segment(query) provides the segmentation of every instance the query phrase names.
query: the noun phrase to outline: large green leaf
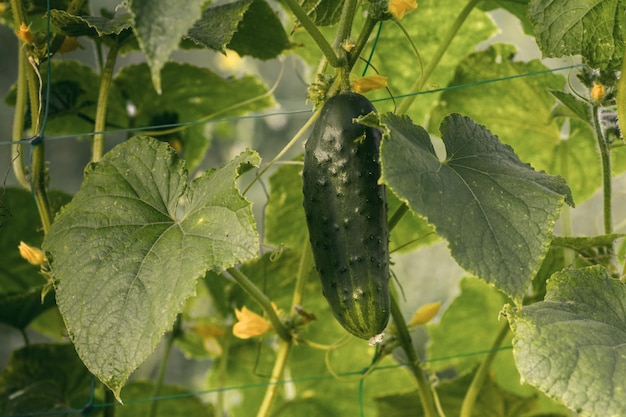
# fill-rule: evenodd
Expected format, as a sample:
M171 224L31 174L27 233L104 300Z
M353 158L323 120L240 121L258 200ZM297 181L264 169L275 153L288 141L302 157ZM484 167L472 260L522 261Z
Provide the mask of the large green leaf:
M503 307L508 300L503 294L483 281L473 278L465 278L460 282L461 293L445 311L439 323L429 324L428 329L429 336L428 357L435 360L429 363L429 369L433 372L439 372L451 368L460 374L465 375L469 373L484 359L483 355L468 355L474 353L481 353L490 350L493 342L505 322L499 320L499 315ZM500 352L498 358L506 357L512 362L511 352ZM510 337L502 343L503 347L510 343ZM438 356L445 356L448 360L440 360Z
M492 378L488 377L480 391L471 413L471 417L515 417L531 415L540 410L536 397L528 396L519 396L502 389ZM425 415L420 401L417 390L394 393L390 395L376 397L377 417L421 417ZM437 388L438 397L446 416L456 416L460 413L464 398L472 382L473 374L468 375L451 381L442 382ZM549 416L560 417L556 413Z
M6 367L0 375L0 414L5 416L18 415L34 415L53 414L59 416L75 416L82 409L89 404L92 392L91 376L78 357L71 345L32 345L12 352Z
M255 152L246 151L221 169L207 172L188 185L185 165L167 145L146 137L134 137L106 154L102 161L88 168L81 189L55 220L44 242L44 247L51 255L59 308L65 320L69 334L81 358L92 372L119 396L120 389L132 371L153 351L161 336L172 324L176 315L181 312L186 299L194 293L197 279L208 270L219 271L256 256L258 238L249 202L241 197L233 182L241 170L259 162Z
M620 68L624 52L624 37L623 28L626 24L626 3L620 0L530 0L529 5L529 16L534 25L537 42L545 57L559 57L569 55L582 55L586 63L595 68L611 69L616 70Z
M69 13L63 10L51 10L50 13L52 23L64 33L68 36L78 37L79 36L87 36L95 38L101 37L120 38L125 38L132 33L132 16L128 13L121 14L109 19L104 17L90 16L77 16Z
M236 116L268 107L274 104L273 97L269 94L266 86L253 76L226 79L205 68L200 68L189 64L167 63L162 70L162 94L158 94L152 89L144 87L150 83L150 72L146 64L126 66L116 76L114 82L125 97L135 108L133 115L133 125L140 126L170 125L191 124L159 138L171 141L178 140L182 145L188 169L193 170L201 161L209 145L207 126L201 123L192 123L204 120Z
M538 269L550 243L551 232L564 198L571 204L571 193L562 179L538 172L520 161L511 148L503 144L485 128L458 114L452 114L442 121L441 131L447 154L444 161L439 161L427 132L422 128L412 124L409 118L388 114L382 118L391 130L391 136L382 141L381 154L383 169L383 181L414 211L426 217L437 229L439 234L448 240L452 255L462 267L500 288L519 303Z
M599 158L596 151L597 144L590 123L589 110L585 111L583 103L564 93L560 93L566 83L565 78L552 73L539 61L520 62L514 60L516 49L511 45L496 44L483 51L472 54L462 61L458 67L451 85L463 85L501 79L501 81L464 88L458 88L445 91L436 107L431 112L429 130L434 134L442 118L452 112L460 112L487 126L505 143L512 146L520 158L531 163L535 169L564 177L572 189L572 193L577 203L589 198L601 185L601 174ZM554 119L555 96L568 104L570 120L568 134L563 133L562 119ZM623 158L616 156L613 168L616 172L624 170ZM616 148L615 155L620 155L622 151ZM497 103L497 105L485 105L485 103ZM558 111L563 114L564 109Z
M228 46L242 56L249 56L260 59L265 60L277 57L281 52L291 47L291 43L276 12L271 8L265 0L254 0L240 22Z
M517 311L509 309L508 316L514 332L514 357L524 381L535 386L579 413L591 417L622 416L626 407L626 352L626 287L624 283L608 276L603 267L596 266L583 269L571 269L554 274L548 282L546 299Z
M134 29L141 48L145 54L150 68L151 77L154 88L159 94L161 90L161 69L171 54L178 46L181 39L201 16L202 8L206 0L190 0L185 2L184 7L176 0L129 0L128 4L134 17Z
M225 48L232 38L237 29L239 23L250 6L253 0L238 0L230 3L213 5L208 7L203 11L201 19L197 21L189 31L186 37L198 45L212 49L216 51L225 52Z

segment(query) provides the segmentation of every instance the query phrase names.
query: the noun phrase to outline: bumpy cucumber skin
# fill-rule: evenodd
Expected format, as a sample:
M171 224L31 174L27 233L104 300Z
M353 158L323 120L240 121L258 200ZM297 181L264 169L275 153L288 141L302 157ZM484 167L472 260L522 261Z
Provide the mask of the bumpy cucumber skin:
M381 333L388 323L390 311L387 206L384 185L377 184L381 173L379 158L380 130L352 122L354 118L374 112L375 108L365 97L355 93L342 93L331 98L326 102L306 144L303 177L304 208L316 267L321 280L324 294L338 322L348 331L358 337L368 339Z

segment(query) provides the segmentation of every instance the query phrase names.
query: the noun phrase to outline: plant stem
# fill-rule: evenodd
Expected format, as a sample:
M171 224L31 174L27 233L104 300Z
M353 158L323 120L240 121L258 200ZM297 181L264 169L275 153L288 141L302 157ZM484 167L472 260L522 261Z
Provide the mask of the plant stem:
M223 339L223 349L217 369L217 378L216 376L217 383L216 416L225 416L224 407L224 390L225 382L228 369L229 354L231 342L232 325L227 332L225 332Z
M24 130L24 118L27 96L27 85L26 80L27 62L26 54L22 48L22 41L17 41L20 47L18 50L18 74L16 84L16 101L13 121L12 140L18 143L12 146L12 153L11 158L15 177L19 184L27 190L30 190L30 183L27 178L22 149L22 145L19 143L22 139Z
M418 390L425 417L433 417L437 416L435 404L431 391L431 386L424 374L421 368L419 358L413 344L405 321L395 296L391 295L391 313L397 332L401 347L406 353L408 360L408 365L415 378L418 385Z
M167 339L165 349L159 368L157 379L152 396L154 398L159 397L162 388L169 359L174 341L180 332L181 324L181 316L178 315L173 328ZM151 403L149 417L157 417L158 402L155 398Z
M397 226L397 225L403 217L408 211L409 209L406 203L402 203L396 210L388 221L388 225L389 231L390 231Z
M339 55L340 56L345 55L346 52L343 48L344 42L350 38L351 31L356 9L358 1L356 0L345 0L344 4L338 25L338 29L332 46Z
M113 72L120 46L117 42L110 49L101 76L101 80L96 111L94 131L96 132L93 139L92 152L92 162L97 162L102 158L104 151L104 135L103 133L106 127L106 119L109 94L112 82Z
M474 377L466 394L461 408L460 417L471 417L474 404L482 388L498 349L502 343L509 330L509 323L506 321L497 336L493 344L489 353L478 369Z
M278 384L283 374L287 359L289 355L293 342L282 339L281 341L270 379L269 384L262 403L257 414L257 417L266 417L268 416L278 388Z
M378 22L377 20L372 19L369 13L361 30L353 48L350 52L348 65L350 70L355 65L358 60L361 53L365 47L373 30Z
M603 190L603 213L604 217L603 221L604 225L604 233L608 235L608 234L612 233L612 211L611 207L612 193L611 163L610 156L610 148L603 135L598 115L598 107L594 105L592 108L592 122L595 132L600 154L602 168Z
M300 22L305 29L313 39L321 50L332 67L340 67L343 63L338 57L329 43L314 23L308 16L306 12L295 0L284 0L285 3Z
M429 62L423 73L411 87L409 91L409 96L404 99L398 108L397 114L405 114L413 102L415 98L414 94L422 90L425 84L436 68L439 64L445 53L456 36L459 30L473 9L481 0L470 0L454 22L449 31L441 42L436 52Z
M269 298L246 276L242 272L235 268L229 268L227 271L244 290L261 306L279 337L285 341L291 341L292 339L291 335L281 321L273 307Z

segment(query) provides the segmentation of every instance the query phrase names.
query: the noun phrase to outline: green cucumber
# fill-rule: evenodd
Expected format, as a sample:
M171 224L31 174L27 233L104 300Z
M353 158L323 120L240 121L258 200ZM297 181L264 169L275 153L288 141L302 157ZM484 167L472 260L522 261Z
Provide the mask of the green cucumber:
M322 283L323 292L338 322L348 331L358 337L368 339L380 334L386 327L390 315L389 272L389 237L385 186L378 183L381 172L379 158L380 130L353 122L355 118L376 111L370 101L356 93L342 93L329 99L324 105L305 146L303 177L304 207L315 264Z

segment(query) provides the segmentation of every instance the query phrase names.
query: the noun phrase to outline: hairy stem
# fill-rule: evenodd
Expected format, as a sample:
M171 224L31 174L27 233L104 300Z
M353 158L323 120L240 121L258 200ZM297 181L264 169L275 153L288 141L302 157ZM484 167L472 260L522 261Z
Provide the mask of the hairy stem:
M349 70L355 65L358 60L360 55L365 47L373 30L378 22L377 20L372 19L370 15L368 14L354 46L350 52L348 62L349 60Z
M478 369L472 381L463 401L461 410L460 417L471 417L473 407L487 376L492 363L497 353L497 352L509 330L509 325L508 321L506 321L498 334L493 344L489 353Z
M298 4L296 0L284 0L285 3L289 8L316 43L332 67L339 67L342 65L342 61L338 57L330 44L309 17L304 9Z
M22 144L18 143L22 140L24 129L24 118L27 99L27 84L26 80L27 60L25 51L21 47L23 42L19 41L20 48L18 51L18 74L16 84L16 99L15 110L13 119L12 140L17 143L12 146L12 153L11 158L13 167L13 171L17 181L25 190L30 190L30 183L27 177L22 148Z
M401 347L406 353L408 361L408 366L415 378L418 386L418 390L425 417L433 417L437 416L435 404L431 390L431 385L425 376L421 368L419 358L414 348L408 328L395 296L391 296L391 313L397 332Z
M96 111L94 131L96 132L93 139L92 150L92 162L97 162L102 158L104 151L104 134L102 133L106 128L106 120L108 104L109 94L112 82L113 73L120 45L116 42L110 49L101 76L101 80Z
M603 215L604 233L608 234L612 233L612 211L611 207L612 193L611 163L610 154L610 148L603 135L599 119L597 106L592 106L592 123L594 128L600 155L602 168L603 190Z
M267 389L262 403L257 413L257 417L269 417L272 404L275 398L278 387L278 384L283 375L285 366L292 346L292 341L282 340L281 339L279 348Z
M261 307L264 311L277 334L283 341L291 341L292 337L281 321L273 307L269 298L244 274L236 268L229 268L227 271L235 280Z
M444 38L439 44L438 48L434 55L431 59L423 72L409 90L408 95L401 103L397 112L399 114L405 114L412 104L415 98L414 94L422 90L425 84L436 68L439 64L445 53L456 36L459 30L473 9L481 0L470 0L454 22L450 29Z

